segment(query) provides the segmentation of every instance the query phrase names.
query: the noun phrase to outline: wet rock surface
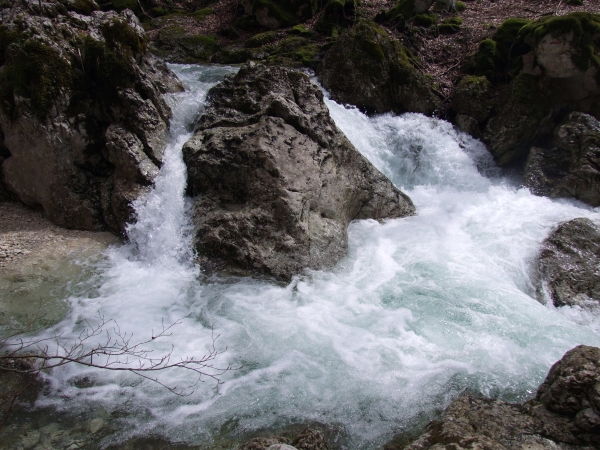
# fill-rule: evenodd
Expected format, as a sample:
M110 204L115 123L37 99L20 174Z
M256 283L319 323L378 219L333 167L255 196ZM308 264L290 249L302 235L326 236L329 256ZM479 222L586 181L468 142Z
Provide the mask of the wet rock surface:
M235 75L227 78L209 92L210 105L200 120L195 134L184 146L184 159L188 169L188 193L194 197L196 236L196 244L201 262L207 267L211 265L268 274L284 280L306 268L319 269L330 267L345 255L347 247L346 227L351 220L371 218L376 219L403 217L414 213L414 207L409 198L397 189L358 152L334 124L324 103L322 92L305 74L281 68L271 68L248 63Z
M600 229L590 219L578 218L560 225L544 240L538 261L538 268L540 280L539 293L543 300L547 295L555 306L574 305L582 306L589 305L597 305L600 301L600 276L598 269L600 262Z
M387 445L386 450L404 449L409 450L444 449L450 450L459 448L470 449L563 449L580 448L587 449L600 448L600 404L598 394L600 387L600 349L583 345L570 350L550 370L546 379L539 388L536 397L523 405L506 403L502 401L468 395L458 398L448 407L440 420L432 422L421 436L406 446Z
M380 113L393 111L397 113L410 112L419 112L430 116L441 104L426 78L418 73L412 64L408 50L399 42L389 37L386 31L373 22L362 20L346 33L338 38L324 56L322 62L317 71L320 81L336 101L346 104L352 104L367 112Z
M555 129L553 135L552 147L547 149L535 147L530 150L523 182L534 194L552 197L572 197L594 206L600 206L600 122L589 114L575 112L568 115Z
M81 14L64 6L63 2L19 0L2 4L0 11L2 54L0 120L3 184L17 199L30 206L41 208L46 216L57 225L75 229L121 231L133 214L129 203L150 185L159 167L167 141L170 109L162 97L163 93L180 89L181 85L162 62L146 52L145 35L136 17L128 9L121 13L96 11Z

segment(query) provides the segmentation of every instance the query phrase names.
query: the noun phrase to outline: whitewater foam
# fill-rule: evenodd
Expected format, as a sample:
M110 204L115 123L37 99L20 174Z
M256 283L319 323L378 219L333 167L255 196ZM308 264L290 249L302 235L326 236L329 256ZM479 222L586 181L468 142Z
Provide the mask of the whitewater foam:
M116 374L69 365L51 373L52 391L37 402L73 412L94 407L127 414L113 424L120 437L155 432L173 439L196 443L242 437L262 428L276 430L290 424L316 422L340 429L347 439L342 448L375 449L397 432L404 431L431 418L461 392L468 390L513 401L529 399L551 366L565 351L580 343L600 346L598 329L576 315L537 303L530 270L542 240L558 222L580 216L599 220L597 211L577 202L536 197L501 175L483 145L445 122L415 114L369 118L357 111L326 100L333 118L357 148L414 201L418 212L415 217L379 222L371 220L353 222L349 228L349 254L331 271L308 271L295 277L287 287L248 278L205 278L191 262L191 236L184 197L185 168L178 153L208 86L229 69L175 66L177 74L201 92L174 95L176 115L172 144L154 191L135 205L139 221L128 229L132 244L113 250L91 295L70 298L74 313L58 327L66 338L76 336L84 319L92 320L98 311L138 338L148 337L150 330L184 317L171 336L152 345L156 353L173 349L173 358L205 353L218 334L217 347L229 349L218 358L219 365L242 366L225 374L218 393L209 382L196 386L193 395L178 398L155 384L131 374ZM194 379L175 370L165 375L170 384L185 385ZM94 382L83 387L78 381L86 377ZM186 112L177 112L182 103L190 102ZM198 77L211 81L202 85Z

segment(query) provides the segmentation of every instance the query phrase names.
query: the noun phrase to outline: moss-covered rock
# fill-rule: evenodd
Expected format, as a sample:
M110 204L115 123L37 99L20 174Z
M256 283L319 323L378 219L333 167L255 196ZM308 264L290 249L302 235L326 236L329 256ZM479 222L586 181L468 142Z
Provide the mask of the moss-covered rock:
M45 119L50 109L60 96L69 92L71 88L73 73L70 62L56 49L49 45L29 37L27 33L11 30L4 25L0 25L0 52L4 57L1 62L4 67L0 71L0 98L4 106L4 110L8 112L10 116L14 116L17 97L25 98L35 115L41 120Z
M245 0L241 3L243 3L245 11L248 15L252 15L259 24L270 29L275 29L283 27L292 26L310 19L316 12L319 6L318 0Z
M492 95L492 86L486 77L465 76L459 83L453 92L452 101L453 110L456 114L468 116L474 119L477 124L483 124L488 118L492 108L491 93Z
M459 32L461 28L463 22L462 18L458 17L453 17L443 20L441 24L438 25L438 29L439 33L444 34L453 34Z
M434 0L398 0L396 4L388 11L384 14L384 19L389 22L393 22L401 20L408 20L412 18L416 15L426 13L436 1Z
M415 16L413 19L413 24L417 26L426 27L428 27L433 26L436 22L436 18L435 14L429 13L423 13L425 14L420 14Z
M530 148L539 140L550 135L554 126L554 114L552 103L542 90L540 86L540 78L527 74L520 74L511 81L504 89L501 96L504 100L500 106L496 115L489 119L483 134L484 141L488 146L498 165L503 166L525 159Z
M160 94L179 86L173 74L146 51L146 40L139 22L133 13L127 10L121 13L97 11L85 18L68 10L62 0L45 0L43 9L33 15L26 0L15 0L8 6L11 10L3 16L6 20L0 27L0 130L3 182L17 199L31 206L40 207L48 218L58 225L81 229L122 231L132 215L130 204L150 184L157 173L168 138L169 108Z
M247 40L244 46L248 48L256 48L271 43L277 39L277 34L272 31L260 33L253 36Z
M211 57L219 50L219 45L215 36L190 34L184 27L177 25L173 25L161 29L157 40L154 44L153 49L155 53L171 62L180 63L190 63L210 61Z
M492 82L504 81L520 71L522 67L522 56L530 50L530 46L525 41L522 35L519 34L520 30L530 24L530 20L515 18L509 18L501 24L492 37L481 42L477 53L471 57L466 68L467 72L473 75L481 76L485 76Z
M357 0L328 0L325 5L321 14L316 24L316 29L324 33L332 35L337 35L339 31L349 26L354 20L356 13Z
M389 37L386 31L371 21L359 20L355 26L338 38L325 54L322 62L318 69L318 75L324 87L330 91L333 98L340 102L353 104L365 111L380 113L388 111L404 112L411 111L432 114L439 105L439 100L432 90L429 80L420 74L412 65L410 53L401 43Z

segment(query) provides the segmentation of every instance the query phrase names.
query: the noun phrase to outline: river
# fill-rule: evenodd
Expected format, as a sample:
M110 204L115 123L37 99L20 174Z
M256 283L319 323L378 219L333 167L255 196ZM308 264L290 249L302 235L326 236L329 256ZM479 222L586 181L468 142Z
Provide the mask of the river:
M215 366L235 368L222 374L219 389L210 378L192 387L194 374L175 369L155 374L165 384L183 388L186 396L176 396L158 384L130 373L115 372L68 364L46 375L49 385L36 406L76 414L95 409L110 417L113 431L102 442L152 434L191 444L213 445L226 439L244 439L259 430L277 430L293 424L322 423L336 432L340 449L377 449L396 433L415 431L464 390L517 402L531 398L551 365L576 344L600 346L600 314L573 308L557 309L536 299L533 264L542 241L559 222L582 216L600 220L599 211L575 201L536 197L520 186L518 176L498 171L483 144L457 131L447 122L415 114L369 117L327 99L333 119L358 149L415 202L417 216L380 222L372 220L356 221L349 226L349 254L330 271L308 271L295 277L287 286L259 279L206 276L193 264L192 227L189 221L189 199L184 198L186 174L180 153L210 87L234 67L171 66L189 89L170 98L174 113L171 142L153 192L135 203L138 221L128 229L130 243L111 248L90 278L68 300L72 312L44 337L58 332L65 342L76 340L87 325L97 323L98 314L115 322L135 342L148 339L165 325L177 322L170 335L150 342L155 355L171 353L171 359L206 355L217 335Z

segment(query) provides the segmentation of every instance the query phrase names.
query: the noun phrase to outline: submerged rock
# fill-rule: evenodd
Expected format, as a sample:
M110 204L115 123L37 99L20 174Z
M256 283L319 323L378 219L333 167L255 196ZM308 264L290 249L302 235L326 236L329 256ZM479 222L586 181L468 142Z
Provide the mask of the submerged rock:
M598 270L600 263L600 230L590 219L578 218L562 224L557 227L543 243L538 262L538 267L541 285L540 290L546 291L555 306L574 305L584 305L589 302L600 303L600 274Z
M362 156L335 125L323 101L323 94L304 73L249 63L242 67L237 75L228 77L209 92L209 106L200 120L195 134L184 146L184 159L188 169L188 194L194 197L196 236L196 245L200 259L206 268L214 266L269 274L285 280L305 268L321 269L330 267L345 255L347 248L347 224L354 219L378 219L402 217L415 213L413 203Z
M432 422L420 437L408 445L399 447L392 444L385 446L386 450L402 449L407 450L448 449L492 449L505 450L540 449L600 448L600 349L582 345L569 351L550 370L546 379L539 388L536 397L523 405L506 403L502 401L468 395L458 398L446 410L442 418Z
M18 0L2 4L0 11L0 127L1 148L5 148L2 165L3 182L22 203L43 209L45 215L57 225L76 229L121 231L133 214L129 203L152 184L167 143L170 109L162 97L163 93L183 88L164 64L146 52L145 35L136 17L128 9L120 13L90 10L85 14L65 8L64 3L56 0L37 2Z
M546 149L535 147L530 150L523 182L534 194L552 197L574 197L593 206L600 206L600 121L585 113L575 112L568 115L554 130L552 143L553 147Z
M375 23L361 19L355 26L338 38L324 56L322 62L317 71L320 81L336 101L347 104L352 104L367 112L382 113L392 111L399 113L408 112L417 112L430 115L440 107L440 101L433 91L429 81L413 67L408 51L400 42L390 38L384 30Z

